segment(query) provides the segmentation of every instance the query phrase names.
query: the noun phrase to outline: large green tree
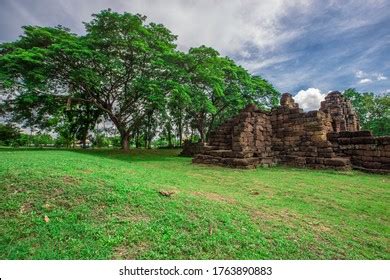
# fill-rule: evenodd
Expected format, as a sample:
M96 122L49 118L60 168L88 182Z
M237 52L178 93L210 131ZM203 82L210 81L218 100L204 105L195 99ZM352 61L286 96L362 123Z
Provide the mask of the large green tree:
M108 10L93 15L93 20L86 24L86 36L77 36L62 27L54 28L26 27L24 36L17 42L2 45L0 62L2 83L8 89L17 87L20 96L41 94L54 97L60 100L70 99L74 102L83 102L92 104L106 115L111 120L118 130L121 136L123 149L128 149L129 138L131 130L136 128L149 113L149 104L161 94L165 94L164 80L168 74L164 65L166 57L174 54L175 47L174 43L175 37L164 26L152 23L145 25L145 17L128 13L119 14Z
M82 37L72 33L69 29L59 26L54 28L31 26L24 27L24 33L18 41L0 45L0 87L9 94L6 107L13 115L14 121L25 122L26 126L45 128L59 126L63 134L73 138L77 131L83 139L97 117L102 116L111 120L121 136L122 149L128 149L130 136L136 137L136 144L142 138L149 147L158 127L163 128L170 144L173 133L178 135L180 144L184 126L188 125L197 130L202 141L206 140L210 131L227 118L236 113L248 103L256 103L264 107L272 106L280 94L266 81L250 74L227 57L221 57L217 51L204 46L193 48L185 53L176 50L175 41L176 37L162 25L153 23L145 23L146 17L127 13L119 14L108 9L94 15L91 21L85 24L86 32Z

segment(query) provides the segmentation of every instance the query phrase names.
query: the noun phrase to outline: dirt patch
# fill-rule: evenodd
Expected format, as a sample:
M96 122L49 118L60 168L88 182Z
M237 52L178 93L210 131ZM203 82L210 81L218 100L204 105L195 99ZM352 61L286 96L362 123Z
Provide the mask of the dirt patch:
M315 231L321 233L327 232L331 232L332 231L330 227L321 223L317 221L305 221L308 227L309 227Z
M83 196L70 195L67 193L65 193L65 190L61 188L56 188L51 191L52 192L47 193L45 203L41 206L47 210L52 210L56 208L61 207L67 209L69 209L86 203L86 198Z
M21 208L20 206L20 211L18 211L22 214L30 213L33 209L33 205L29 202L22 204Z
M79 185L80 183L80 179L78 179L74 177L66 175L62 177L63 183L69 185Z
M50 203L46 202L42 207L46 209L47 210L53 210L54 209L54 205Z
M143 213L135 212L128 209L125 209L122 211L111 214L111 217L116 219L121 222L127 222L134 223L143 222L147 222L151 219L150 218L147 214Z
M233 204L237 203L236 199L230 197L226 197L216 193L206 192L192 192L192 194L196 196L200 196L213 201L224 202Z
M138 223L136 222L146 221L146 222L150 220L149 216L142 214L138 214L130 213L132 214L120 213L116 213L112 215L113 218L117 218L119 220L123 222L131 222Z
M332 231L331 227L316 219L308 216L297 213L288 209L273 210L267 209L263 209L251 212L252 219L257 223L261 223L262 225L267 224L272 227L276 227L282 225L287 226L293 228L304 228L316 234L320 234L326 232L330 232Z
M273 221L278 222L276 221L281 221L285 222L288 221L299 220L299 218L298 214L293 212L288 209L284 209L276 211L274 211L267 209L263 209L261 210L257 210L253 212L252 213L252 217L256 220L261 219L259 220Z
M260 183L256 183L256 181L249 190L250 195L254 196L258 196L265 197L271 199L273 198L275 194L274 190L270 187L266 185Z
M135 244L129 245L127 242L114 248L113 252L112 259L117 260L122 260L137 259L141 254L150 249L150 245L147 241L143 241Z
M64 194L64 189L60 188L55 188L53 192L51 193L51 197L54 198L60 196Z
M2 188L5 188L6 193L9 193L13 195L17 195L17 194L25 192L25 189L16 185L15 183L5 183L5 181L3 185L2 183ZM1 178L0 178L1 181L3 179Z

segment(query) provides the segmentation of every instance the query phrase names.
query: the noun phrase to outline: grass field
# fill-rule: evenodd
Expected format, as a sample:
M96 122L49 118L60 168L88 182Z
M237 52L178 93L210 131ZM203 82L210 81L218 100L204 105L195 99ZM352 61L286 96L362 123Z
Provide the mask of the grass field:
M193 165L190 158L177 157L179 150L133 150L128 154L110 150L73 151L63 150L22 150L0 149L0 259L390 259L390 176L368 174L357 172L318 171L280 167L251 170L237 170L213 166ZM159 191L174 192L171 196L160 195Z

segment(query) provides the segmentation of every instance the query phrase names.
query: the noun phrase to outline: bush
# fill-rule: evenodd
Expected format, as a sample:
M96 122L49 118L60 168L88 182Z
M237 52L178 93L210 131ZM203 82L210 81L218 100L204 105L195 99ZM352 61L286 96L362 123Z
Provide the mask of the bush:
M44 147L52 145L56 144L55 143L55 142L51 135L47 134L43 133L45 134L40 134L34 135L33 134L32 139L34 146L39 147Z
M0 124L0 141L6 146L12 145L12 143L16 141L20 136L20 130L11 124Z
M122 147L121 146L121 138L118 136L112 136L114 137L109 137L109 139L111 143L112 146L118 148Z
M95 147L101 148L105 147L109 147L111 142L110 142L109 138L105 136L102 134L96 134L93 143Z

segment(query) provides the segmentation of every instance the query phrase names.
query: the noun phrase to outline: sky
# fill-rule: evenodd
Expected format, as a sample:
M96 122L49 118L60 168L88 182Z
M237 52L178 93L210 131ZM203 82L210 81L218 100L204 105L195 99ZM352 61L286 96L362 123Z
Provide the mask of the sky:
M55 26L59 24L69 27L74 33L84 34L83 22L89 21L92 14L108 8L120 12L139 13L148 16L148 21L162 23L178 36L178 48L184 51L202 45L213 47L224 56L229 56L252 73L259 75L269 81L281 92L290 92L303 109L308 110L318 109L319 103L329 91L336 90L342 91L348 88L355 88L359 91L370 91L380 94L390 94L390 0L356 0L352 1L324 0L232 0L226 1L216 0L47 0L0 0L0 42L16 40L22 31L21 26L26 25Z

